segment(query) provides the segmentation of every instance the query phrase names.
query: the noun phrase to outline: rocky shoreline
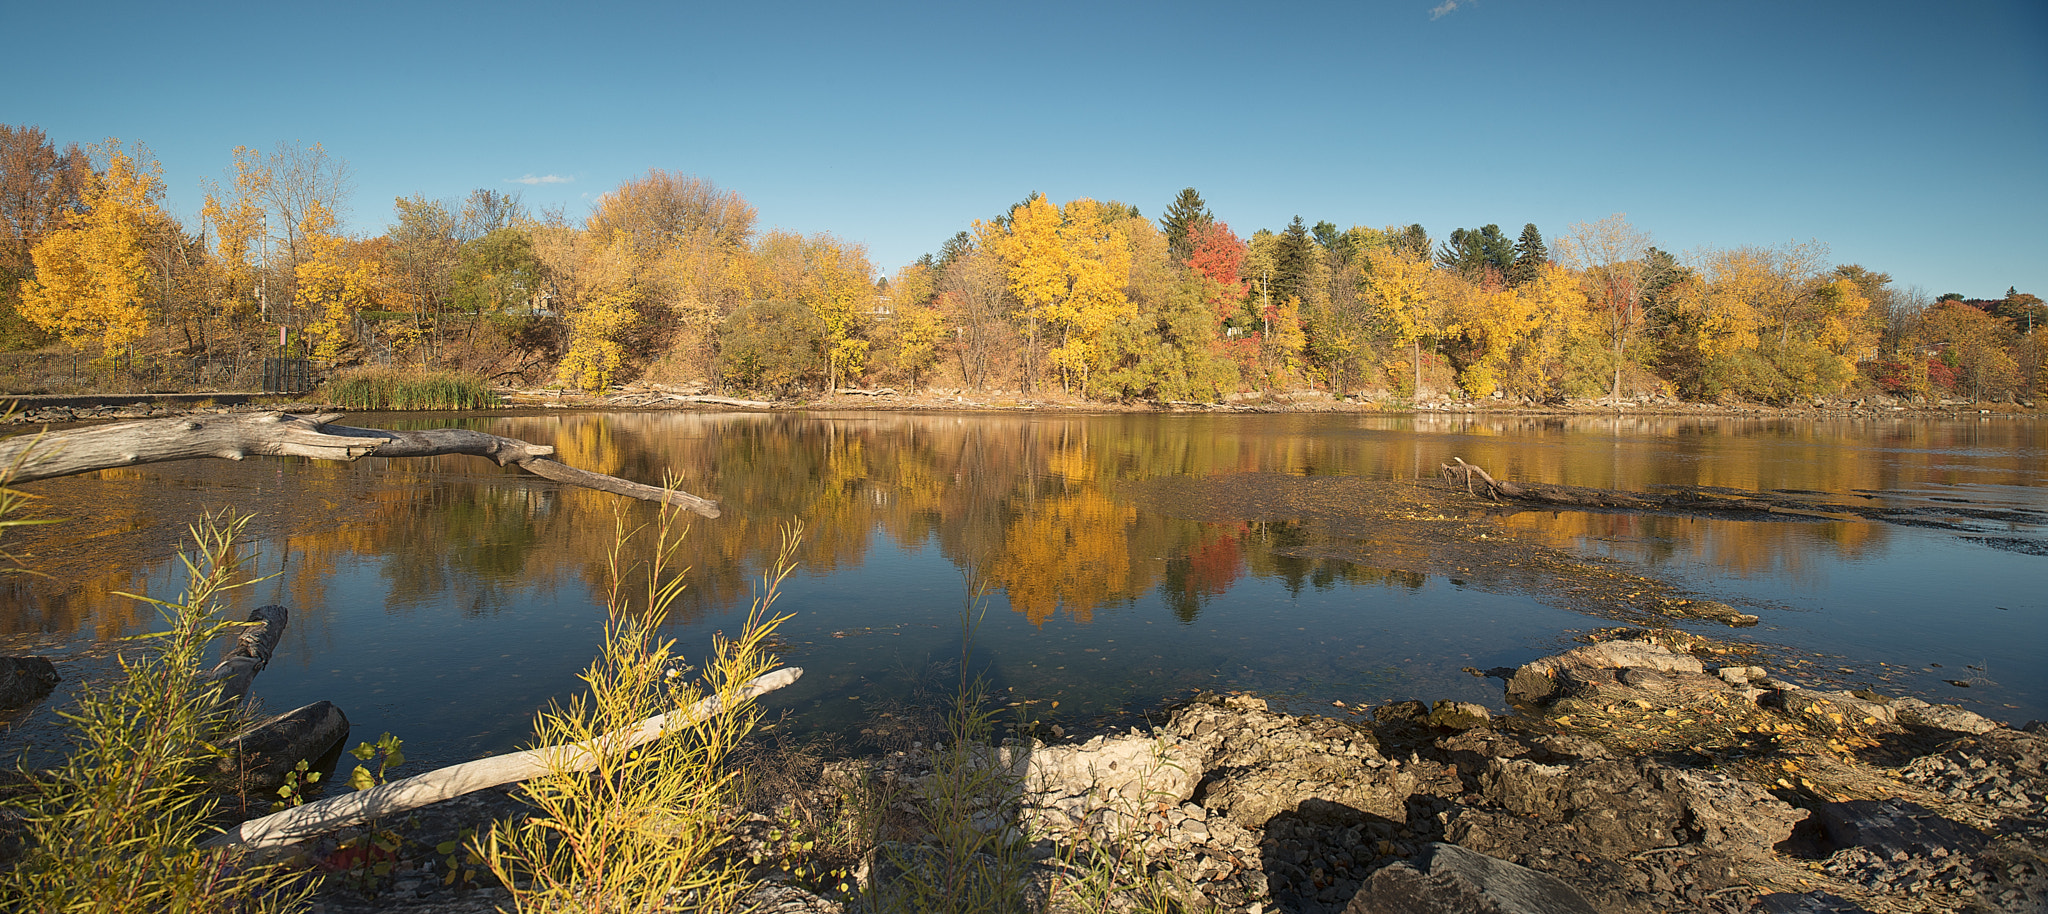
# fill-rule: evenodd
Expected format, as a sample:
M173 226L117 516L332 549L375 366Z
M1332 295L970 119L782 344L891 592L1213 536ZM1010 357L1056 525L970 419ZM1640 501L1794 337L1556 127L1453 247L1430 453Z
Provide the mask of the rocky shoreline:
M1006 788L977 802L976 828L1015 840L1035 896L1057 911L1078 867L1107 853L1139 877L1119 890L1124 908L1164 897L1183 910L1368 914L1397 911L1605 912L2041 912L2048 906L2048 734L2039 722L2017 730L1958 708L1868 693L1809 690L1749 663L1743 648L1666 629L1622 629L1517 670L1496 670L1518 710L1498 717L1473 704L1404 702L1310 717L1276 712L1254 696L1203 696L1176 709L1158 726L1060 744L1019 741L974 755ZM935 774L961 747L920 746L874 758L811 762L794 784L735 817L740 851L756 862L759 911L848 912L865 910L858 894L833 890L834 877L879 891L935 846L916 826ZM318 901L322 913L487 911L506 900L502 890L445 888L433 853L421 853L375 896L329 888ZM803 814L871 819L879 796L894 827L833 877L787 823ZM423 849L492 817L519 814L513 797L494 792L427 810L409 844Z

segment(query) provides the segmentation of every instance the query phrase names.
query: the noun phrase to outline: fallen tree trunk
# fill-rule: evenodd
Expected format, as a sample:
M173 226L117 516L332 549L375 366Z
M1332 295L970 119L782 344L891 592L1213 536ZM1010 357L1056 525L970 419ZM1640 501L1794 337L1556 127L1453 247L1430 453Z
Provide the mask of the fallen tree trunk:
M664 398L671 401L686 403L720 405L738 408L759 409L771 409L776 405L772 402L705 395L692 395L662 394Z
M716 502L685 492L650 486L570 467L552 459L554 447L463 429L404 431L358 428L330 424L339 414L304 416L271 411L266 413L212 415L121 423L54 433L11 438L0 442L0 467L13 467L11 482L20 483L124 466L209 457L240 460L248 456L299 456L317 459L352 461L366 456L407 457L463 454L487 457L501 466L511 465L550 480L644 500L665 502L714 519L721 514Z
M221 684L221 691L215 703L215 712L226 711L246 703L249 690L256 675L266 668L280 640L288 622L289 614L285 606L267 605L251 611L248 621L252 626L242 632L217 666L205 676L205 681Z
M1827 493L1756 492L1710 487L1665 485L1657 492L1636 492L1534 483L1519 484L1497 479L1479 467L1452 456L1452 463L1440 465L1440 476L1448 484L1492 500L1553 507L1670 512L1684 514L1721 514L1792 520L1876 521L1913 526L1967 530L1976 529L1967 521L1986 521L2040 523L2045 519L2039 512L2002 508L1981 509L1950 505L1936 507L1918 506L1859 505L1816 501L1798 495L1823 495ZM1840 497L1870 498L1862 493Z
M203 847L242 846L253 850L280 847L370 819L387 816L487 788L522 781L555 771L583 771L595 766L603 753L625 751L661 737L665 732L700 722L724 709L719 696L710 696L679 712L657 716L589 742L522 751L469 762L285 810L244 823L205 841ZM750 680L733 695L736 702L744 702L797 681L803 671L792 666Z

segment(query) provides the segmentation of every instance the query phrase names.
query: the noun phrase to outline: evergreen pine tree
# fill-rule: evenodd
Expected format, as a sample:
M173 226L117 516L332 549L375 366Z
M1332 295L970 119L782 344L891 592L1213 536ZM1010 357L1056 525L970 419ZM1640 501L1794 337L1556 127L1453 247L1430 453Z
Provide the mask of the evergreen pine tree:
M1178 263L1184 263L1193 251L1193 235L1198 227L1214 223L1214 217L1195 188L1189 187L1183 189L1167 210L1160 222L1161 231L1165 234L1171 259Z
M1298 214L1287 229L1282 232L1275 256L1273 286L1275 303L1281 302L1289 295L1297 296L1305 302L1310 298L1308 284L1315 255L1315 242Z
M1524 227L1516 244L1512 264L1506 274L1510 286L1517 286L1535 279L1540 274L1540 269L1549 259L1546 245L1540 232L1535 224L1529 223Z

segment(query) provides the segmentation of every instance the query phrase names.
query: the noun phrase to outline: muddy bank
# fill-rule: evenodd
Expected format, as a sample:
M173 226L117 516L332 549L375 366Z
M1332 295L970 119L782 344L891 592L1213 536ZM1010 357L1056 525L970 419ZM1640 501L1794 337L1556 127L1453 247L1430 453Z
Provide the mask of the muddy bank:
M2039 912L2048 902L2048 737L2039 723L2015 730L1960 709L1877 694L1812 691L1758 666L1739 648L1661 629L1603 632L1594 643L1498 675L1519 710L1499 717L1473 704L1407 702L1313 716L1286 715L1249 696L1205 696L1176 709L1156 726L1057 744L1014 739L1001 750L922 745L869 760L784 757L750 809L735 812L736 850L755 863L764 911L866 911L860 889L879 894L940 851L929 813L964 759L993 773L997 789L975 801L974 826L1017 861L1026 896L1057 912L1091 897L1076 881L1109 858L1125 869L1113 903L1243 912L1599 911ZM330 887L320 901L324 912L483 910L505 900L501 890L445 888L431 852L408 858L374 897ZM491 793L428 810L408 846L426 849L487 817L517 814L517 800ZM860 839L827 848L817 836L856 822Z

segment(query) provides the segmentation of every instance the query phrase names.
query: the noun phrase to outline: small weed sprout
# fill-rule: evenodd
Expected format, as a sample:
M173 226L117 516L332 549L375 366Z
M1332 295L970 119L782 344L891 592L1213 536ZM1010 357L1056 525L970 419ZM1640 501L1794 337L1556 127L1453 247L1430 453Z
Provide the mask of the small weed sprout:
M667 674L678 661L672 640L656 637L658 626L683 586L681 573L671 568L680 537L678 511L664 506L652 526L652 558L643 565L627 563L625 547L648 529L627 529L622 519L611 555L610 613L602 655L583 676L588 692L540 713L535 725L537 744L594 747L596 766L587 771L559 770L528 781L521 790L537 810L524 822L506 822L471 844L496 878L508 888L517 912L597 912L681 909L708 912L732 911L747 886L743 864L722 852L730 834L723 820L739 785L727 759L759 717L751 701L736 700L742 686L776 666L765 645L785 616L769 616L782 582L793 569L802 529L794 524L785 529L780 556L762 575L744 629L735 637L716 636L698 682ZM605 751L605 736L715 695L718 710L696 723L669 728L660 738L626 751ZM645 605L631 606L626 581L645 573Z

